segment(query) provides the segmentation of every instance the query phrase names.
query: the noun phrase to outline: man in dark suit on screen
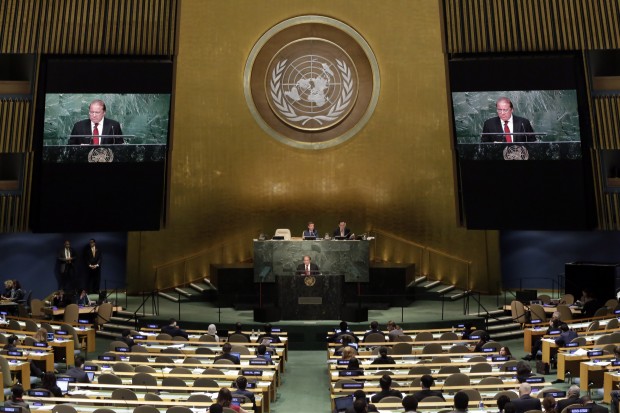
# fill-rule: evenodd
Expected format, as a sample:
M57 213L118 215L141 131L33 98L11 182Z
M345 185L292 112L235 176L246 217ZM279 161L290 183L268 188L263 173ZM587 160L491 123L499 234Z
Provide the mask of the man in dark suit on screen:
M536 142L536 136L522 133L533 133L534 131L529 120L525 118L513 115L513 104L509 98L505 97L500 97L496 103L496 109L498 116L489 119L484 122L481 140L482 143L491 142Z
M297 267L297 273L302 275L306 275L315 274L319 271L319 269L318 265L311 262L311 258L308 254L303 257L303 263L299 264Z
M102 100L98 99L92 101L89 107L89 118L78 122L74 124L68 144L71 145L99 145L124 144L123 133L119 122L105 117L106 113L106 105Z

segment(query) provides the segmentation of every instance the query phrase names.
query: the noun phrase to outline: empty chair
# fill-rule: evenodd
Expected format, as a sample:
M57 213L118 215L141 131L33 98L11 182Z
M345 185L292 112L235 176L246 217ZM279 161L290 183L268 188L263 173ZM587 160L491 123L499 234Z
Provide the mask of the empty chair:
M451 366L443 366L439 369L438 374L451 374L460 373L460 368L457 366L453 366L449 365Z
M155 362L158 363L165 363L174 364L174 359L168 356L158 356L155 358Z
M595 321L590 322L586 330L587 331L599 330L600 326L600 324L598 320L593 320Z
M445 387L454 386L461 386L463 387L470 386L470 381L469 376L463 373L454 373L447 377L445 381L444 380L444 385Z
M172 354L183 354L183 353L179 348L173 347L167 347L162 351L163 353Z
M138 398L135 392L129 389L123 388L114 389L111 395L111 399L116 400L138 400Z
M11 319L9 319L8 322L8 329L12 330L21 331L22 329L20 324L17 320Z
M518 361L516 360L508 360L500 366L500 371L505 372L506 370L507 372L509 368L513 368L517 366Z
M183 336L175 336L171 339L174 341L188 341L188 339Z
M109 322L112 317L113 309L112 303L107 302L100 304L97 308L97 314L95 322L99 327Z
M421 377L414 377L410 384L410 387L416 387L416 388L421 386Z
M597 345L602 345L611 344L612 342L611 338L611 334L606 334L601 336L595 341L596 346Z
M448 353L469 353L469 350L467 346L460 344L455 344L448 349Z
M77 304L72 303L72 304L67 305L64 312L63 321L66 323L77 323L78 321L79 312L79 308Z
M511 316L514 321L523 324L526 322L526 311L524 306L522 302L515 300L513 300L510 305L511 305Z
M132 362L139 362L148 363L149 361L149 357L143 354L131 354L129 358L129 361ZM137 365L136 368L138 367Z
M197 347L195 353L198 354L214 354L214 352L211 348L207 347Z
M479 363L473 364L470 369L471 374L472 373L481 373L490 372L492 371L492 367L489 363L485 362L481 362Z
M283 237L284 240L290 240L291 238L291 233L290 229L286 229L278 228L280 229L276 229L274 236L275 237Z
M494 396L493 399L496 400L503 395L504 395L510 398L510 400L513 400L519 397L517 393L515 391L509 390L498 391ZM542 395L542 391L538 393Z
M27 331L31 332L35 332L38 331L39 328L37 324L34 320L29 319L25 319L27 320L24 320L25 324L24 330Z
M208 368L204 370L202 374L211 375L224 375L224 372L221 370L217 368Z
M437 364L442 363L451 363L452 360L451 360L450 356L433 356L432 360L431 358L431 363Z
M118 348L129 348L128 344L123 341L117 340L113 340L108 346L108 350L111 351L115 351L117 347Z
M497 377L483 377L478 384L482 386L483 385L503 385L503 381L501 378Z
M442 344L438 343L429 343L424 346L422 350L423 354L439 354L443 352Z
M41 328L45 329L47 332L48 333L54 333L55 331L53 327L49 323L41 321L40 324Z
M241 355L250 355L251 353L248 347L239 345L232 345L231 348L231 352L235 353L239 353Z
M610 330L613 329L617 329L619 325L619 322L617 318L613 318L609 320L606 325L606 329Z
M104 373L99 376L97 382L100 384L122 384L122 379L114 374Z
M159 333L155 338L155 340L160 341L170 341L172 340L172 336L170 334L164 333Z
M480 393L477 389L469 388L465 388L467 389L461 389L460 392L466 393L469 397L469 401L478 401L482 400Z
M135 367L135 372L138 373L157 373L157 370L150 366L146 365L140 365Z
M91 413L117 413L114 410L106 408L97 408Z
M468 359L469 364L470 363L474 363L487 362L487 360L485 356L479 355L478 356L474 356Z
M395 373L389 370L382 370L380 371L376 371L374 374L378 376L388 375L392 375Z
M603 317L608 315L609 313L609 309L606 307L602 307L598 309L597 309L595 313L594 312L594 317Z
M183 367L175 367L170 370L170 374L192 374L192 372L190 369Z
M43 301L39 299L35 298L31 300L31 317L34 318L40 318L44 317L43 308L44 310L45 305Z
M413 338L411 336L403 334L404 335L396 336L394 340L396 342L413 342Z
M137 373L132 376L132 385L137 386L157 386L157 381L156 377L148 373L147 373L139 372L141 373Z
M543 306L539 304L531 304L529 307L531 315L532 320L536 319L540 320L544 323L547 319L547 317Z
M539 300L543 302L543 304L548 304L551 302L551 298L550 296L545 294L542 294L537 297L538 299Z
M414 366L409 370L408 375L417 375L432 374L432 371L430 367L426 366Z
M162 380L162 386L187 387L185 386L187 386L186 382L182 379L177 377L164 377Z
M430 332L423 332L425 331L418 333L415 337L415 342L426 341L433 341L434 339L433 334Z
M574 304L575 300L573 294L566 294L559 300L559 304L571 305Z
M482 349L493 349L494 354L495 353L499 352L499 350L502 346L501 343L494 341L490 341L482 345Z
M606 301L604 305L608 310L612 311L617 307L619 303L617 299L611 298Z
M375 343L386 342L385 337L383 334L377 333L370 333L364 338L364 342Z
M201 362L199 359L192 357L187 357L187 358L183 360L183 364L201 364Z
M356 383L356 381L352 379L339 379L334 383L334 387L338 389L344 388L343 387L343 385L347 383Z
M559 304L556 309L560 314L560 319L565 322L567 322L573 318L572 313L570 307L568 307L568 305L563 304Z
M561 389L549 387L547 387L540 390L537 395L538 398L543 398L545 392L557 392L561 391Z
M249 341L248 337L246 335L237 333L231 333L228 338L228 342L233 343L235 342L240 343L248 343ZM204 341L211 341L215 342L215 338L210 335L206 334L202 336L201 335L201 339L206 336L210 337L212 339L210 340L205 339Z
M205 377L201 377L194 380L193 385L193 387L207 387L220 388L220 386L215 379Z
M578 343L578 345L579 347L587 345L586 344L586 338L584 337L577 337L572 340L571 339L571 343Z
M67 404L56 404L52 409L52 413L77 413L77 411L74 406Z
M439 338L439 341L458 340L459 339L458 335L454 332L443 332Z
M620 343L620 332L613 332L611 335L612 344L613 343Z
M236 364L231 360L225 359L219 359L215 361L214 364L231 365L232 365Z
M205 403L212 402L212 398L209 396L205 394L191 394L187 399L188 402Z
M117 362L112 365L112 368L114 372L134 372L135 370L133 366L128 363L122 362Z
M33 337L29 336L26 336L23 341L23 345L28 346L34 346L36 341L35 341Z
M136 407L133 411L133 413L160 413L160 411L156 408L152 406L148 405L143 405Z
M611 343L603 346L602 349L605 353L606 354L614 354L616 345L612 343Z
M134 353L148 353L148 349L144 346L139 344L136 344L131 347L131 352Z
M175 407L171 407L166 410L166 413L193 413L193 412L190 408L181 406L173 406Z
M163 401L163 400L158 394L148 392L144 394L144 400L147 401Z
M209 334L204 334L202 335L201 335L198 341L201 342L216 342L215 337ZM246 337L246 341L244 342L248 342ZM229 343L230 341L230 336L229 338ZM245 336L244 337L245 339Z
M404 342L400 342L393 345L391 354L396 355L403 355L412 354L412 346L410 343Z

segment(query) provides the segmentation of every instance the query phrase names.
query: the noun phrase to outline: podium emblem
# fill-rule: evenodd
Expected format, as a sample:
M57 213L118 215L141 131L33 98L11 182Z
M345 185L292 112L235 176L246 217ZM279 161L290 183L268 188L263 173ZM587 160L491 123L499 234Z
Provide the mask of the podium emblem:
M529 160L529 154L527 150L524 146L516 145L509 145L504 148L503 152L504 160Z
M244 94L252 115L264 131L282 143L301 149L323 149L343 143L358 133L371 117L377 103L380 89L379 69L375 56L365 39L353 28L340 21L323 16L308 15L292 18L282 22L269 29L256 43L247 59L244 74Z
M311 276L305 276L304 279L304 284L309 287L310 287L314 286L316 282L316 278L315 277L310 275Z
M88 154L88 162L91 163L112 162L114 158L114 154L112 150L108 148L99 147L91 149Z

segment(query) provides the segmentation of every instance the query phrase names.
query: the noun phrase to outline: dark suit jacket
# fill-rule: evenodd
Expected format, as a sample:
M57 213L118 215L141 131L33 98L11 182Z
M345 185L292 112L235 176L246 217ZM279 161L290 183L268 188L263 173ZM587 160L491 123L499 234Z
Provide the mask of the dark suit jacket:
M312 273L320 271L319 270L319 268L317 264L311 263L310 266L310 270ZM304 273L305 271L305 264L302 263L297 266L297 272L300 273Z
M425 398L431 396L435 396L440 397L445 400L441 391L426 389L414 393L413 396L414 397L418 400L418 402L422 401Z
M73 367L68 370L67 370L65 374L71 377L75 377L77 382L82 383L90 383L88 376L85 371L80 368L74 367Z
M570 405L575 404L582 404L582 401L580 397L576 396L572 396L572 397L561 400L557 401L556 412L560 413L563 409Z
M591 407L592 409L592 413L609 413L609 409L601 405L596 404L595 402L590 402L592 403L588 403L584 404L584 407Z
M164 333L168 334L173 337L177 336L181 336L186 338L187 340L188 338L188 333L184 330L177 327L173 327L169 325L168 325L161 328L161 332Z
M483 126L483 133L498 133L501 135L482 135L481 142L506 142L505 135L502 135L504 131L503 123L499 117L495 117L486 120ZM513 133L534 132L529 120L524 118L513 115ZM513 142L535 142L536 139L535 135L509 135L513 137Z
M70 145L91 144L92 140L92 136L91 123L90 119L85 119L74 124L68 143ZM123 135L121 128L120 123L112 119L105 117L103 123L102 135ZM100 143L104 145L117 144L123 144L125 140L121 137L113 137L110 136L101 138ZM76 135L88 135L86 136L74 136Z
M578 337L578 335L575 331L571 330L569 330L565 332L562 332L558 338L555 341L556 344L561 347L564 346L572 341L573 339Z
M86 263L87 267L89 265L97 265L101 266L102 260L102 254L99 248L96 248L94 256L90 247L91 246L87 246L84 251L84 256Z
M302 237L309 237L313 236L318 238L319 237L318 232L319 231L315 228L312 232L307 229L303 231Z
M65 249L64 247L59 250L57 255L58 269L60 273L65 273L67 265L67 264L65 256ZM74 249L70 247L70 255L72 259L70 264L68 265L72 265L74 264L77 257Z
M530 410L542 410L541 402L539 398L534 398L529 395L524 395L511 401L515 407L517 413L523 413Z
M224 353L214 358L214 362L215 361L222 359L226 359L231 361L235 364L239 365L240 363L240 359L228 353Z
M333 237L341 236L340 235L340 229L338 226L333 232ZM347 227L345 227L344 233L347 238L351 235L351 232L349 228Z

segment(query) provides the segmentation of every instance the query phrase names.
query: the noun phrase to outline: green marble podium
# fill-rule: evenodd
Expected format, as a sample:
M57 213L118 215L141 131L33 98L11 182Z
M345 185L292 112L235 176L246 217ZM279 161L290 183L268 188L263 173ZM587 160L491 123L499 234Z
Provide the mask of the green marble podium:
M312 262L318 265L322 274L344 274L344 282L369 282L369 250L370 240L298 240L282 241L270 240L268 241L254 241L254 282L261 283L276 283L276 277L286 277L294 276L298 265L302 262L304 255L308 255L312 258Z

